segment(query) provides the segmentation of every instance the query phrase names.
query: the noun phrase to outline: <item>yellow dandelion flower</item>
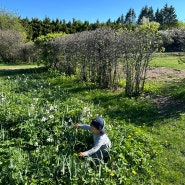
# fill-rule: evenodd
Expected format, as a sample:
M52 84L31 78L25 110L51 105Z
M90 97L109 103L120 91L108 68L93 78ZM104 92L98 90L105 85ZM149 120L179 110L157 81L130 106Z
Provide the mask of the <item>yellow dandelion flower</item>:
M108 174L112 177L116 175L113 173Z
M138 173L134 170L132 170L132 173L135 175Z
M77 153L72 154L76 157L80 155Z
M112 173L111 172L110 168L109 170L107 170L108 173Z

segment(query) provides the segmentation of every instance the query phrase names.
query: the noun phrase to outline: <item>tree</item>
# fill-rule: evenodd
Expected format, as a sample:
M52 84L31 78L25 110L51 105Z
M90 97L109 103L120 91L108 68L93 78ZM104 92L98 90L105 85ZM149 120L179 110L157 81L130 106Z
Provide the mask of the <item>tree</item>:
M132 24L135 24L136 22L136 15L134 9L132 9L130 8L125 17L125 24L130 24L128 25Z
M148 6L144 6L146 7L143 7L138 17L138 19L137 23L140 24L142 23L143 16L144 17L148 18L150 22L153 21L154 21L154 17L153 8L151 7L148 8Z
M50 33L52 33L52 28L51 21L49 17L45 17L45 18L42 22L42 33L40 34L45 35L46 35Z
M31 22L31 26L33 31L32 40L34 40L38 37L42 35L42 22L37 18L32 18Z
M145 83L147 69L149 62L151 59L152 55L158 48L160 43L160 39L157 35L157 31L159 26L159 24L155 23L150 23L139 26L135 31L123 31L120 36L121 38L121 43L120 47L121 47L120 51L122 51L122 60L126 73L126 83L125 92L128 97L138 96L143 92Z
M159 23L160 25L160 29L164 29L163 30L170 28L173 28L177 26L177 16L175 12L175 10L173 6L168 7L168 4L165 4L163 8L164 9L159 10L158 8L155 15L155 21Z
M0 29L3 30L14 30L18 31L22 33L25 31L21 23L19 18L12 13L1 9L0 12Z
M18 58L19 50L19 49L21 45L24 41L23 35L19 32L15 30L0 30L0 61L6 63L15 63Z
M170 52L181 52L185 50L185 29L181 28L181 29L162 30L159 31L160 36L161 35L163 42L163 46L165 47L165 51Z

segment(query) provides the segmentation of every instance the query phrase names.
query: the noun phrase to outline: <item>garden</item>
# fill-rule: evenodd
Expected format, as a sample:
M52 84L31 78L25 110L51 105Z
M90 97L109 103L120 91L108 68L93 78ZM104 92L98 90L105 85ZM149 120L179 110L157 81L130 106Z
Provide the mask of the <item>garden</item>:
M162 26L157 22L148 22L136 25L129 24L125 26L115 28L108 26L104 26L71 34L64 32L52 32L36 36L32 41L20 24L19 19L12 19L1 14L2 20L10 20L12 27L7 28L6 21L3 22L0 32L0 136L0 184L23 185L59 185L90 185L141 185L152 184L166 185L173 184L180 185L185 184L185 145L184 141L185 135L184 123L185 117L185 86L185 64L184 49L185 29L159 30ZM84 152L92 147L92 133L76 129L75 124L79 123L90 124L91 120L98 116L102 116L106 122L106 131L112 143L109 161L92 167L90 158L79 157L79 152Z
M16 70L9 75L5 73L1 76L0 95L0 121L1 125L0 136L0 184L8 184L96 184L183 184L185 181L183 173L184 171L184 156L183 152L185 148L184 143L184 122L185 116L183 108L175 112L175 109L171 110L171 114L160 114L156 105L152 101L152 97L144 95L138 98L127 98L121 88L114 92L111 90L103 90L90 83L84 83L74 76L67 76L52 70L41 71L37 72L38 69L33 69L30 74L29 69L22 71L16 72ZM110 152L111 157L107 164L102 162L99 166L94 168L90 167L88 160L84 160L78 156L79 151L84 151L92 146L92 134L78 130L73 126L77 123L89 123L95 116L102 116L106 121L106 131L112 142L112 148ZM183 82L171 83L171 91L167 91L164 84L158 83L153 83L149 80L146 89L150 86L150 93L154 93L170 95L174 98L184 100L183 92ZM178 88L178 91L172 90Z

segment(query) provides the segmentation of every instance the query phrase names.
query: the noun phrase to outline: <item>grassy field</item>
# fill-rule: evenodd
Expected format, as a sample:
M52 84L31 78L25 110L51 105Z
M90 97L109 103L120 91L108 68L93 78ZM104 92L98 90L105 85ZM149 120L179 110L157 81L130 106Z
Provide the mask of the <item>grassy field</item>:
M150 66L155 67L166 67L174 69L180 69L178 70L185 69L185 63L179 63L179 56L167 55L161 55L163 54L159 55L153 58L154 59L150 62Z
M35 64L28 64L30 65L26 64L22 64L16 65L18 64L13 65L7 64L0 64L0 70L6 70L21 69L27 69L41 67L43 66L39 66Z
M122 89L115 91L98 89L91 84L88 85L78 81L74 76L71 77L61 76L57 73L45 72L37 73L35 70L34 73L19 70L10 76L6 73L1 76L0 97L0 122L1 126L0 135L1 142L0 149L0 183L19 184L99 184L113 185L114 184L132 185L136 184L181 185L185 184L185 112L185 82L183 79L177 82L159 82L155 79L155 83L151 83L151 80L146 82L147 92L137 99L132 99L126 98ZM90 169L78 158L74 157L74 153L78 152L90 146L90 136L79 131L75 131L71 124L73 125L77 122L88 123L91 118L101 114L106 119L106 123L107 132L112 142L113 146L111 153L112 157L108 164L103 165L97 169ZM169 67L175 69L184 69L178 62L178 57L174 56L158 57L151 62L151 66L160 66Z

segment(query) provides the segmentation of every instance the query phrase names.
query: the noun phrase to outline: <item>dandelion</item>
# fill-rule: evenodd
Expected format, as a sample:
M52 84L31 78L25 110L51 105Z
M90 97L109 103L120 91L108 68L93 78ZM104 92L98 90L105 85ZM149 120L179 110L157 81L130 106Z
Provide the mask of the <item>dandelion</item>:
M136 175L138 173L134 170L132 170L132 174Z
M108 174L112 177L116 175L113 173Z
M80 155L77 153L72 154L76 157Z
M131 135L129 135L128 137L130 140L131 136Z

